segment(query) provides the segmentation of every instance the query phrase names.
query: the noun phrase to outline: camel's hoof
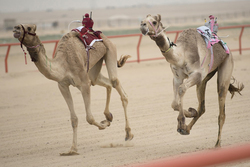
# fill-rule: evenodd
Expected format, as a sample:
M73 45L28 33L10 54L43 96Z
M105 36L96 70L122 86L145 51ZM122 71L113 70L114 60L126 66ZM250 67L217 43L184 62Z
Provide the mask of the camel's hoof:
M71 151L67 153L60 153L60 156L69 156L78 155L80 154L74 151Z
M112 113L108 113L110 114L105 115L107 120L110 122L112 122L113 118L113 117Z
M99 123L101 123L101 127L99 127L99 130L102 130L109 126L110 126L110 122L106 120L104 120Z
M221 146L220 142L221 143L218 139L218 141L216 143L215 147L218 148L222 147Z
M132 134L128 135L128 133L125 138L125 141L129 141L133 139L134 135Z
M182 129L177 129L178 132L182 135L189 135L191 133L189 131Z
M189 118L193 118L197 116L198 116L198 111L197 113L196 109L190 107L187 112L185 109L184 111L185 117Z

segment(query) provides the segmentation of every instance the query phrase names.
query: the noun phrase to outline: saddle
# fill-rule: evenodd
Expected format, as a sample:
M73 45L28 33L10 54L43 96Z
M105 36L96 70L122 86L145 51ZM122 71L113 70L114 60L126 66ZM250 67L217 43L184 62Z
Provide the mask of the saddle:
M93 31L93 29L89 29L85 28L82 25L81 27L71 30L79 33L78 37L83 43L85 47L85 49L87 53L87 73L89 69L89 58L90 60L89 54L89 50L92 49L96 49L93 46L95 42L99 42L103 41L101 37L100 38L101 31Z
M210 49L211 53L211 58L209 66L209 73L213 65L214 61L213 47L211 47L215 44L220 42L225 50L225 51L228 55L230 52L228 47L225 42L224 42L220 39L219 38L216 33L212 32L207 26L201 26L197 28L197 32L201 34L203 37L206 43L207 49ZM207 56L208 55L206 55L202 62L201 66L203 66L204 63Z

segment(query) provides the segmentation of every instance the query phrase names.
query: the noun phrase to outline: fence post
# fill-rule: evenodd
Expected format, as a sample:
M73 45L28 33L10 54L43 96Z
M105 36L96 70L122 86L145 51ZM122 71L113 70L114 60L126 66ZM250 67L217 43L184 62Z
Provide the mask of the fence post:
M239 50L240 56L242 53L242 45L241 41L244 29L244 26L242 26L241 31L239 38Z
M8 59L9 53L11 46L12 45L8 45L8 47L5 58L5 72L8 73Z
M142 38L142 34L139 35L139 40L137 46L137 62L140 63L140 55L139 51L140 45Z
M174 42L175 43L176 43L179 33L180 32L176 32L176 36Z
M54 43L56 44L55 45L54 50L52 56L54 59L55 52L59 41L58 41Z

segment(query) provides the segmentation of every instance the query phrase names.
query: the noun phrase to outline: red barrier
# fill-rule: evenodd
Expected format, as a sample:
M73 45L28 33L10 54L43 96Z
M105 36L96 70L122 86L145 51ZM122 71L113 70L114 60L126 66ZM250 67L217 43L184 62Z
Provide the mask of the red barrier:
M141 59L140 56L140 46L143 34L130 34L128 35L124 35L108 36L108 38L118 38L131 37L138 36L139 38L137 46L137 60L131 61L127 61L130 62L136 62L140 63L142 61L147 61L163 59L165 58L161 56L161 57L146 59ZM244 29L244 28L249 27L250 27L250 25L240 25L236 26L221 27L218 29L232 29L241 28L241 31L239 37L239 49L233 49L231 50L232 52L237 51L239 51L240 54L242 54L242 50L250 50L250 48L242 48L242 37ZM5 72L8 73L8 59L9 53L11 46L20 45L20 43L9 43L7 44L0 44L0 47L8 47L7 50L5 58ZM49 41L42 41L42 43L55 43L54 51L52 56L54 57L54 56L58 42L60 41L58 40L51 40ZM176 42L179 34L183 30L179 30L175 31L168 31L165 33L170 34L174 33L176 34L174 42Z
M143 164L135 165L132 166L135 167L203 167L212 165L216 165L220 164L229 163L235 162L241 160L250 160L250 144L244 144L246 145L237 146L226 148L215 149L207 151L197 152L199 153L193 153L177 157L159 160Z

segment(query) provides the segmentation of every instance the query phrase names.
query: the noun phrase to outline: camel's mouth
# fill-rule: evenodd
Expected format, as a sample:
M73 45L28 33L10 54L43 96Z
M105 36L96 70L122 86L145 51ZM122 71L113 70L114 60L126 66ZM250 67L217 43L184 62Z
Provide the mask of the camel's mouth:
M147 35L149 31L149 29L144 27L141 27L140 30L143 35Z
M14 38L19 38L21 36L21 32L20 29L22 29L18 26L15 26L13 30L14 35L13 33Z
M20 32L14 32L13 36L15 37L13 38L18 38L22 35L21 34Z

